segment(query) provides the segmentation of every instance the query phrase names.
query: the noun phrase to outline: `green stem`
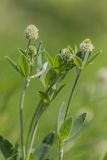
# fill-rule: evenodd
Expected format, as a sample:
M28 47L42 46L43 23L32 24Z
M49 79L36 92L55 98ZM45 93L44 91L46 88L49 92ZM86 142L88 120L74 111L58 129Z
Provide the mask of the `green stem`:
M26 81L23 88L20 100L20 106L19 110L20 114L20 134L21 148L22 160L26 159L25 158L25 154L24 141L24 129L23 125L24 127L23 122L23 114L24 102L26 90L29 85L29 80L26 80Z
M41 99L37 107L31 120L30 125L28 132L27 140L26 147L28 152L26 160L29 160L29 158L32 148L35 138L38 124L38 122L42 114L45 110L46 108L46 104L44 104L42 99ZM55 83L56 82L52 83L52 84L46 91L47 94L48 92L49 94L50 90Z
M31 43L31 39L30 41L29 39L26 51L26 57L28 55L30 43Z
M77 69L77 74L72 88L71 91L68 101L66 110L65 115L64 121L65 120L66 120L69 110L71 101L73 96L74 91L77 83L80 76L81 70L79 69Z
M63 148L64 146L62 142L61 143L59 139L59 160L63 160L63 153L64 149Z

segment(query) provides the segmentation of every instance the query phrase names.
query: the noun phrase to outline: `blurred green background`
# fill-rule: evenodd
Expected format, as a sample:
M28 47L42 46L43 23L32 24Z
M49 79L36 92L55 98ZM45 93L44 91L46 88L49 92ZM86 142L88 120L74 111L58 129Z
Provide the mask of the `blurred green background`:
M23 81L18 74L14 72L4 58L5 54L11 57L17 61L18 53L18 48L25 48L27 43L24 33L26 26L30 24L34 24L38 27L39 31L39 40L42 40L46 49L50 54L54 55L58 53L61 48L65 48L68 44L74 47L76 43L79 47L80 42L86 38L91 38L96 50L103 50L102 54L95 60L95 62L88 66L83 72L77 87L73 101L71 112L73 117L84 111L88 112L87 120L86 124L84 128L77 138L66 145L65 150L65 155L64 159L71 160L100 160L103 153L107 151L107 98L106 96L107 92L105 92L104 98L98 98L97 99L95 95L90 98L90 93L91 87L98 88L99 83L96 75L98 71L101 67L107 67L107 19L107 8L106 10L107 0L100 1L96 0L50 0L1 0L0 4L0 73L0 133L14 142L18 139L19 129L19 114L18 112L20 93L23 83ZM52 103L41 119L39 128L37 136L37 145L42 137L54 128L55 128L59 109L62 101L66 101L69 95L69 89L71 86L74 77L74 73L70 73L68 77L65 81L67 85L62 93L58 96L56 101ZM39 97L37 93L38 89L42 87L38 80L33 80L27 92L25 106L25 117L26 115L25 127L27 128L28 125L33 112L35 109ZM85 90L89 93L89 97L86 97L86 94L84 90L84 86L86 86Z

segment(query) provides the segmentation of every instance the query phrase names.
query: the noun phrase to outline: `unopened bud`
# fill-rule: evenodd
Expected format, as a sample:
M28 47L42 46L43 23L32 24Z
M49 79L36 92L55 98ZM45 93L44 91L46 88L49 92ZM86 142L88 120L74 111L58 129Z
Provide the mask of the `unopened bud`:
M29 53L27 54L32 55L36 55L37 54L37 50L35 46L31 45L29 47Z
M65 59L69 59L69 61L72 57L72 54L69 50L68 48L65 48L61 50L61 54Z

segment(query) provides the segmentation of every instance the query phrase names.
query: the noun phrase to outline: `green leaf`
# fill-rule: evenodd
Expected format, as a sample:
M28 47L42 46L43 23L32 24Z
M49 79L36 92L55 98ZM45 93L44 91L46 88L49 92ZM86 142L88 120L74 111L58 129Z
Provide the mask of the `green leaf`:
M100 50L99 52L92 56L91 57L86 64L87 66L89 64L96 59L96 58L101 52Z
M67 119L62 125L59 130L59 140L63 142L64 140L65 142L68 137L70 133L72 126L72 118L71 117Z
M86 113L81 114L79 117L76 117L78 118L74 120L72 124L72 128L71 132L69 136L69 138L73 138L74 136L78 134L83 126L86 116Z
M42 42L40 42L37 48L37 59L36 66L37 64L37 69L40 70L43 68L44 60L44 58L45 50L43 45Z
M45 57L50 65L53 66L53 60L51 56L46 52L45 53Z
M82 67L82 61L77 55L74 59L74 62L77 67L80 68Z
M54 61L54 65L53 65L55 70L57 73L61 73L65 71L65 64L62 57L60 57L62 56L58 54L55 58Z
M26 51L20 48L19 49L18 48L20 55L24 56L29 62L29 59L26 55Z
M19 62L20 68L22 72L25 77L28 77L30 73L30 67L27 60L25 56L21 55L23 56L20 56L20 58Z
M45 86L47 87L51 85L52 83L53 85L53 83L56 79L57 74L56 73L54 70L55 69L50 68L47 72L45 78Z
M22 55L26 55L26 51L20 48L18 49L19 51Z
M5 57L11 65L15 70L16 71L22 75L21 71L19 67L12 59L7 56Z
M63 102L60 109L58 117L58 126L57 131L58 129L58 133L59 135L59 131L61 127L64 122L65 115L66 109L65 103Z
M37 160L42 160L47 159L52 146L54 141L55 135L55 134L56 133L52 132L50 133L44 138L42 142L37 148L35 152L35 153Z
M6 139L1 136L0 137L0 149L3 155L6 159L12 156L13 151L14 149L12 144Z

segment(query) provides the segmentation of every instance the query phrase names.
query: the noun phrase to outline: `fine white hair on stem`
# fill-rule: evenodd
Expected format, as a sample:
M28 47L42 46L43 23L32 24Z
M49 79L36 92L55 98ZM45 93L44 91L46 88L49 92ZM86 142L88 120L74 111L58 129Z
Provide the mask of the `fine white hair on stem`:
M45 64L44 62L43 69L38 72L30 77L30 79L36 78L41 76L42 75L43 75L47 68L48 64L47 61Z

